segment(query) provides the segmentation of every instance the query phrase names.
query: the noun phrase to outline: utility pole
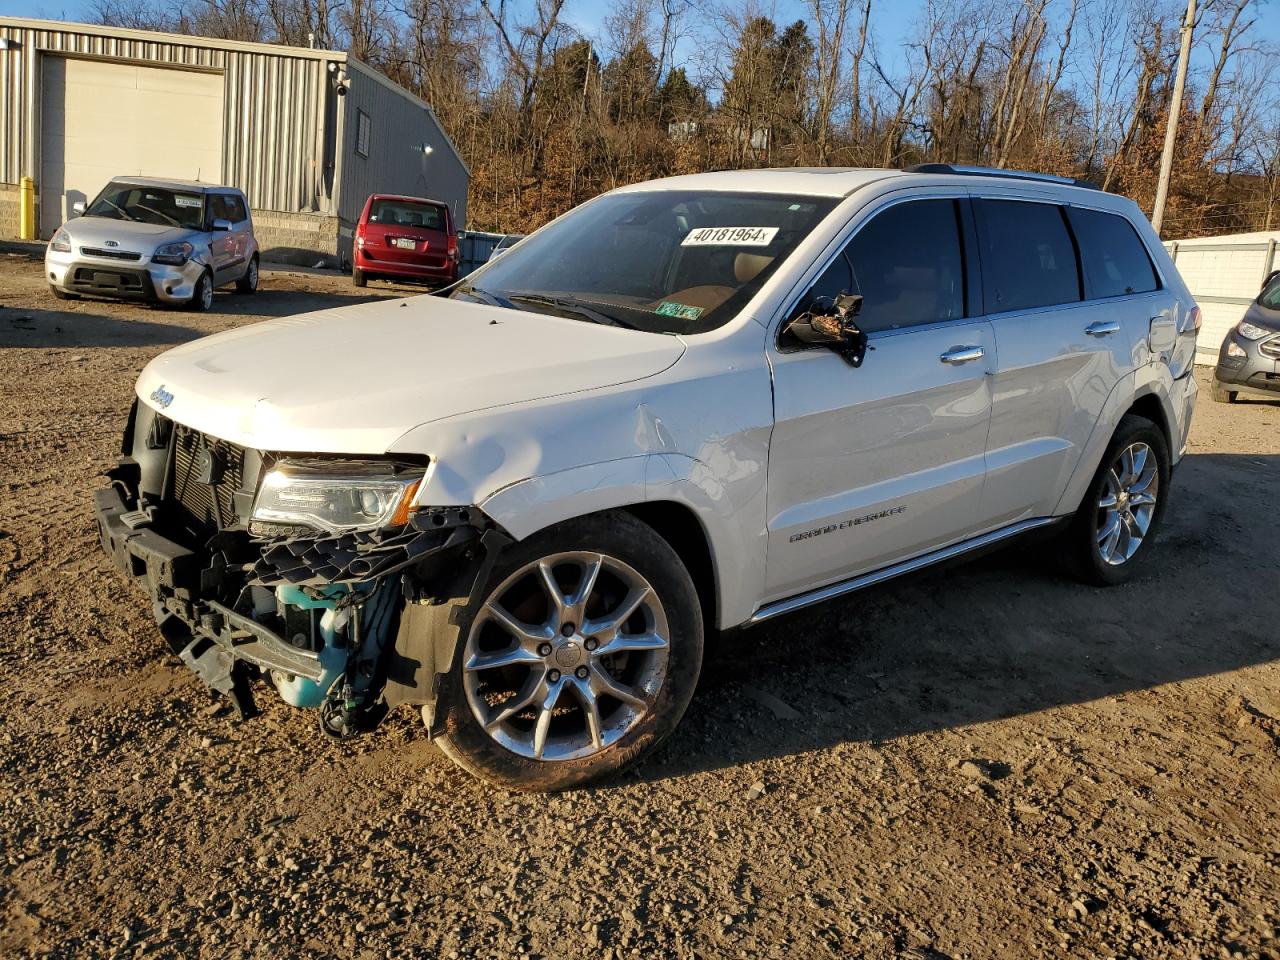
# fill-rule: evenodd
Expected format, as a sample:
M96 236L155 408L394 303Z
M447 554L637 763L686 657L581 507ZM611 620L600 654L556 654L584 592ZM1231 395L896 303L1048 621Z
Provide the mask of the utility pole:
M1188 0L1186 15L1181 31L1181 43L1170 107L1152 218L1152 224L1157 234L1161 233L1170 180L1178 126L1192 41L1192 36L1196 10L1196 0Z

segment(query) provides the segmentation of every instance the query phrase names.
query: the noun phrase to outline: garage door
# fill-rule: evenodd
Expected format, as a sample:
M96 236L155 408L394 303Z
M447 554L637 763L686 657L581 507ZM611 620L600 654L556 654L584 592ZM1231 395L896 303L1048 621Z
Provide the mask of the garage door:
M40 207L42 236L47 239L67 217L74 202L91 200L113 176L142 175L220 182L222 173L223 75L105 61L82 60L46 55L42 58Z

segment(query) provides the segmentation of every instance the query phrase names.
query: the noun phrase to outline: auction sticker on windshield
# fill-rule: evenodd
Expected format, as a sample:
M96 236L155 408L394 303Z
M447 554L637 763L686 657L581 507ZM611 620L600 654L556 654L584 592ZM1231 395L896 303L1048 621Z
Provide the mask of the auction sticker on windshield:
M179 207L195 208L199 208L202 202L197 198L174 195L174 204Z
M718 245L745 246L769 246L778 232L778 227L745 226L697 227L686 235L682 242L681 246Z
M697 319L703 311L702 308L665 300L660 303L655 312L660 315L678 318L691 321Z

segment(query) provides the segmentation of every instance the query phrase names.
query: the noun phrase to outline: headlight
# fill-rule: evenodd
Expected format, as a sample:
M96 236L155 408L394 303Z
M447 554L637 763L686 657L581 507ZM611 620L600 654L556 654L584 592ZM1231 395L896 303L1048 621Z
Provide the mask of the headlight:
M185 242L178 242L161 246L153 253L152 262L169 265L182 266L190 259L194 249L191 243Z
M1273 332L1256 325L1242 319L1236 329L1239 334L1249 340L1257 340L1271 332Z
M70 236L64 228L59 228L50 242L50 249L57 252L70 252L72 248Z
M1243 358L1247 356L1247 352L1234 341L1229 341L1228 343L1226 352L1228 357L1237 358Z
M413 497L422 479L421 475L394 475L387 464L368 464L367 471L357 468L334 474L312 467L282 463L263 477L254 505L251 522L299 525L333 533L369 530L402 526L408 522Z

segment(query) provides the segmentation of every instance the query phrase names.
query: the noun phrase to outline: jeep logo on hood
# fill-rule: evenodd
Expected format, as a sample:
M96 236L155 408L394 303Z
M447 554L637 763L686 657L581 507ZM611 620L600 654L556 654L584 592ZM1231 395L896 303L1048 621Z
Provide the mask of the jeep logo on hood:
M150 400L155 403L163 409L168 407L174 401L174 396L171 392L167 391L163 383L150 394Z

